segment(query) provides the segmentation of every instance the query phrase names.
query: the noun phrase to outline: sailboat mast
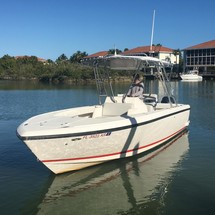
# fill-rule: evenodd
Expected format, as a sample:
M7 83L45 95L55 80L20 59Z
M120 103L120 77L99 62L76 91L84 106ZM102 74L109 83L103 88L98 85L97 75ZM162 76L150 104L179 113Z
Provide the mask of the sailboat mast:
M153 36L154 34L154 27L155 15L155 11L154 9L153 15L152 26L151 39L150 48L150 52L152 52Z

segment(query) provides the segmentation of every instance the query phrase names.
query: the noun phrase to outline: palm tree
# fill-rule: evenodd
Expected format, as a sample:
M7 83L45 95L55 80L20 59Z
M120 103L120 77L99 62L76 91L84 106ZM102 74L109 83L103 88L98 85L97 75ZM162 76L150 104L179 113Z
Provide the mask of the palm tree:
M77 51L77 52L73 54L70 58L70 61L74 63L79 63L81 59L89 55L85 52Z
M178 57L180 54L180 49L175 49L177 50L173 50L173 54L176 58L176 64L178 64Z
M176 58L177 72L178 73L179 68L178 57L179 55L179 60L180 62L180 57L181 53L180 49L175 49L177 50L173 50L173 54Z
M109 49L108 54L116 54L114 53L118 54L122 52L121 50L117 49Z

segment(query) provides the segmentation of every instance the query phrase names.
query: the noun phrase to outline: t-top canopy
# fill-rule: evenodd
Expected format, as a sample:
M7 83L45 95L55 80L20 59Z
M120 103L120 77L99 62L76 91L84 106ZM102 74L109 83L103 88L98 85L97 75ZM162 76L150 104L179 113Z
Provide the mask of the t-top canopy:
M122 56L118 55L120 56L112 56L107 58L106 61L106 66L114 70L140 70L144 68L153 67L160 65L160 61L156 58L154 58L146 56Z
M165 66L163 62L156 58L147 56L130 56L116 55L112 55L114 56L109 56L101 58L85 60L81 62L86 65L100 67L104 67L108 68L112 70L140 70L144 68L151 68L159 66Z

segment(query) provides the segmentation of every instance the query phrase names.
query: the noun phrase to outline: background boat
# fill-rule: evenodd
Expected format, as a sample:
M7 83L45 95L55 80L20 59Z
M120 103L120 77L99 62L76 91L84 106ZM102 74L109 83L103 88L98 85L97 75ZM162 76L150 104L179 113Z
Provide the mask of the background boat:
M185 73L182 73L180 76L183 81L202 81L203 79L203 77L199 75L199 71L197 70L191 70Z

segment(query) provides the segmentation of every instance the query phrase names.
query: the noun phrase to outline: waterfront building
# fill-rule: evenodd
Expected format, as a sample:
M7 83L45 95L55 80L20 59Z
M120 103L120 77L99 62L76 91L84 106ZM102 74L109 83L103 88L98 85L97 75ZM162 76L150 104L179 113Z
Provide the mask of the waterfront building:
M35 57L39 63L40 62L44 64L44 65L48 63L46 59L45 61L45 59L34 56L30 56L24 55L26 56L17 56L15 57L16 61L18 59L29 59L33 57Z
M184 54L184 61L183 70L185 71L189 70L198 69L200 73L205 74L215 74L215 40L211 40L211 41L206 42L196 45L186 48L183 50Z
M179 64L179 52L177 52L174 50L170 48L165 47L161 45L153 45L151 46L143 46L131 49L123 52L122 55L133 56L142 56L146 55L155 57L161 60L166 61L172 64Z
M83 59L91 59L102 58L110 54L109 53L108 51L101 51L96 53L83 57L85 58Z

